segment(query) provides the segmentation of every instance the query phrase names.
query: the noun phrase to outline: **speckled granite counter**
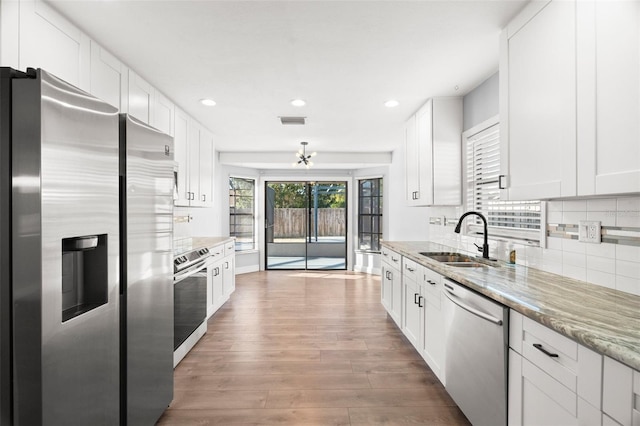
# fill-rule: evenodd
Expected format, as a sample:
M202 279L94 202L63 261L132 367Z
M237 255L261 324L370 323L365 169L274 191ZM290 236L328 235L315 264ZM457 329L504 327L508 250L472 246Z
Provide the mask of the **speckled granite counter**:
M226 236L228 237L197 237L183 238L174 240L174 256L177 256L191 250L203 248L210 248L233 240L236 238Z
M464 268L449 266L421 255L420 252L456 251L449 247L429 242L383 242L383 245L449 278L481 293L511 308L596 351L619 361L635 369L640 371L640 297L519 265L511 265L498 261L496 267Z

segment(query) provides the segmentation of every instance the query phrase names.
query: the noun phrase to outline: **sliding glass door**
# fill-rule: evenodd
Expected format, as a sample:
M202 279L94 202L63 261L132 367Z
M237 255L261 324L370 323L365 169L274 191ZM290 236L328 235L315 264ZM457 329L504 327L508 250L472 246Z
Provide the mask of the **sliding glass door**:
M265 215L266 269L346 269L347 191L346 182L267 182L265 188L266 210Z

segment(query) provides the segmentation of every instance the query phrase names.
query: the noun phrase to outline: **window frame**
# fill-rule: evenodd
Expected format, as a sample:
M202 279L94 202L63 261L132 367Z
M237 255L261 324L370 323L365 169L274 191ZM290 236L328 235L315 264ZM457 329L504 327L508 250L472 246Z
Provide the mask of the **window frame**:
M381 244L383 240L383 190L384 180L383 176L368 177L357 178L357 224L357 247L356 251L366 253L380 253L381 248ZM363 209L362 202L363 198L378 198L378 213L363 213ZM362 183L366 181L372 181L374 180L378 181L376 194L365 196L362 195ZM373 247L369 248L362 248L361 244L362 238L365 234L370 236L377 235L377 248ZM364 217L370 218L371 230L366 232L363 230L362 221ZM377 217L378 227L377 232L373 232L373 217Z
M532 205L537 202L539 207L538 210L539 228L535 229L529 229L515 228L504 226L489 225L488 228L489 239L509 242L534 246L542 246L545 236L545 212L546 208L543 201L535 200L520 202L519 201L503 201L514 206L522 206L526 204ZM469 171L469 166L468 153L470 141L473 137L489 129L494 126L500 126L500 120L498 114L462 133L463 169L463 204L466 211L472 210L481 212L490 223L491 221L485 210L477 209L477 205L470 205L469 198L469 193L470 189L475 187L475 181L469 181L468 177ZM463 228L465 235L476 237L483 235L484 231L481 219L476 216L466 218ZM502 155L498 133L498 152ZM496 178L496 184L500 172L498 172ZM498 161L504 161L500 157ZM499 131L503 130L499 127Z
M235 244L235 250L238 252L242 252L255 251L257 246L256 217L256 188L257 180L251 177L247 177L230 175L228 183L229 187L229 236L236 237ZM235 201L239 195L230 193L237 190L232 187L232 180L239 180L252 183L252 189L251 200L252 206L251 213L236 213L231 209L235 209ZM232 232L233 228L238 226L238 222L233 219L238 217L251 217L251 247L248 247L248 241L240 241L236 232ZM231 204L231 198L234 197L234 205Z

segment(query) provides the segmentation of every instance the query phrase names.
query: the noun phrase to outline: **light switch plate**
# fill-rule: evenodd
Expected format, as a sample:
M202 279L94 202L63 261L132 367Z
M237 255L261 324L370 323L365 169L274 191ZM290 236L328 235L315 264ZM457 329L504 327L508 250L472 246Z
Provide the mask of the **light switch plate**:
M587 243L601 243L601 221L579 221L579 241Z

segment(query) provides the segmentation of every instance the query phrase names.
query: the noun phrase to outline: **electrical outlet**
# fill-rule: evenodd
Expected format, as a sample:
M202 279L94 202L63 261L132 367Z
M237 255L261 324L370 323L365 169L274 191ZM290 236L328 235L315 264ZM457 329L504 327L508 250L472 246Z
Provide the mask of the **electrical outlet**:
M589 243L601 243L601 221L579 221L579 241Z

